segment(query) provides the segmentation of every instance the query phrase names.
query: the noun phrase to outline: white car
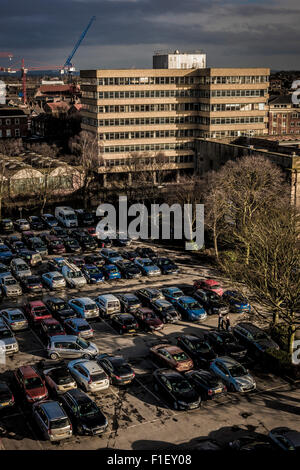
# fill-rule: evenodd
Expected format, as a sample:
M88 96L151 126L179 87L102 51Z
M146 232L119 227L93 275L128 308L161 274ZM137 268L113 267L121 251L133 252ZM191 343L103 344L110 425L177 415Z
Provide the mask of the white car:
M86 391L91 392L103 390L109 388L110 382L108 377L104 370L100 366L96 361L83 359L73 360L68 363L68 368L71 374L75 379L78 384Z
M97 318L99 317L99 308L96 303L96 302L91 299L88 297L83 297L81 298L76 298L69 300L68 304L77 314L79 316L82 318L88 319Z
M13 276L9 275L5 275L7 276L1 276L0 279L0 285L3 292L5 296L9 297L13 297L17 296L22 295L22 290L20 285Z
M66 281L69 287L74 288L78 288L82 287L87 284L87 281L81 270L75 265L66 261L65 260L65 264L62 268L62 274Z
M58 289L65 288L66 286L66 281L60 272L56 271L52 272L49 272L42 275L42 279L44 283L48 288L53 289Z

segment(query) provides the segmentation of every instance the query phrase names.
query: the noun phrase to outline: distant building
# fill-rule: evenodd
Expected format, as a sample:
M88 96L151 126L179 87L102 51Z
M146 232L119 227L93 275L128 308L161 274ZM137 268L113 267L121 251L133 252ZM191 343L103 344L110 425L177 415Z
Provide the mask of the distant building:
M25 112L25 110L18 107L0 106L0 138L15 138L26 137L28 134L28 113Z
M290 135L294 135L299 138L300 136L300 106L295 106L292 102L292 94L282 95L269 100L269 135L275 135L279 136Z
M153 69L197 69L206 67L206 54L200 51L188 52L180 52L179 50L175 50L173 53L161 51L156 52L153 57Z

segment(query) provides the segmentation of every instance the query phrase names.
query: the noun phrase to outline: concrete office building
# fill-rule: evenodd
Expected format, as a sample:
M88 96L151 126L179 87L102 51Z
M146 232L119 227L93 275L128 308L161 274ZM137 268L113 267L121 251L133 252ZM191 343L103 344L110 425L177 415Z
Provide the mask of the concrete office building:
M164 154L165 164L160 167L169 171L174 169L174 176L194 172L195 138L200 137L219 139L243 135L264 135L268 133L268 115L267 110L269 69L265 68L165 68L155 69L97 70L82 70L80 73L82 81L82 129L96 133L99 139L99 152L103 154L104 164L100 173L120 173L128 172L128 160L133 153L141 155L147 153L147 157L160 153Z
M197 69L206 67L206 54L200 51L188 52L181 52L177 50L172 53L170 52L158 51L154 54L153 59L153 68L156 69Z

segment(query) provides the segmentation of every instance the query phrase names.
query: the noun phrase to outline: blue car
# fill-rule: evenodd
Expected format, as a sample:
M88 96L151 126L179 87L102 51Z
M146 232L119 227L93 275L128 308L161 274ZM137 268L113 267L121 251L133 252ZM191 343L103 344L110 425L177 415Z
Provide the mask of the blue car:
M104 274L106 280L117 279L121 279L121 274L119 270L116 266L112 264L108 264L108 265L103 266L102 270Z
M75 335L84 338L90 338L94 336L94 331L86 320L87 319L81 318L69 318L71 319L67 319L64 323L64 327L67 333L73 335Z
M58 220L51 214L43 214L41 217L41 218L43 222L47 227L51 229L51 228L59 226L58 225Z
M158 266L162 273L163 274L167 275L168 274L178 274L179 272L179 267L173 262L168 258L157 258L155 261L156 266Z
M65 258L63 257L55 257L48 261L48 264L52 271L60 271L60 273L62 269L65 264Z
M135 258L134 262L142 272L144 275L148 276L152 276L161 275L161 271L153 262L150 258Z
M180 297L184 296L184 294L179 288L175 287L165 287L167 288L162 288L161 291L165 298L167 300L172 303L175 303Z
M123 261L123 257L119 255L119 253L114 250L106 248L104 248L100 250L100 251L101 256L104 258L107 263L112 264L116 263L118 261Z
M103 272L98 269L95 265L84 265L81 269L88 283L92 283L93 284L98 283L104 281L104 276Z
M191 321L199 321L203 320L208 316L205 310L194 298L187 296L181 296L174 304L174 305L179 313L182 315L182 318Z
M9 270L8 266L2 263L0 263L0 276L6 276L11 275L11 271Z
M232 290L232 291L228 290L223 293L223 294L222 298L229 303L231 311L238 313L251 312L251 307L247 300L240 292Z
M9 262L11 261L13 257L13 253L12 252L8 247L8 246L4 244L0 244L0 262Z

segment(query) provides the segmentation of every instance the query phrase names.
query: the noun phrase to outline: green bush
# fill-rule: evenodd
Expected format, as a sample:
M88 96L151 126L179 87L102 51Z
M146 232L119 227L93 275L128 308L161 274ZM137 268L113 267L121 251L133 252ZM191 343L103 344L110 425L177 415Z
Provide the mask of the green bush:
M228 260L232 262L236 262L238 259L238 255L235 251L231 250L225 250L220 253L220 257L225 260Z

